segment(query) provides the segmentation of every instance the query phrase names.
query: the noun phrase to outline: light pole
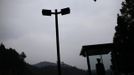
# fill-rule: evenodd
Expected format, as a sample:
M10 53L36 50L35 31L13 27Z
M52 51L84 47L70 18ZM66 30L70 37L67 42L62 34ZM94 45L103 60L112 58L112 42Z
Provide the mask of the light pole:
M57 51L57 59L58 71L58 75L61 75L61 69L60 56L60 48L59 35L58 22L58 14L65 15L70 13L70 8L64 8L63 10L62 8L60 12L57 11L57 9L55 9L55 12L51 12L51 10L43 9L42 10L42 15L47 16L51 16L51 14L54 14L55 16L55 23L56 27L55 25L56 29L56 37Z

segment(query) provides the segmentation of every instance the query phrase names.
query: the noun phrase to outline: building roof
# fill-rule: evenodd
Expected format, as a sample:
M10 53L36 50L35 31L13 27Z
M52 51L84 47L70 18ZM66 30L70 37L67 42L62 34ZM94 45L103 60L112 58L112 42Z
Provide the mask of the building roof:
M108 54L112 49L113 51L113 43L104 43L106 44L102 44L88 45L82 46L82 49L80 55L84 56L84 57L88 55L89 56L97 55ZM87 51L87 55L86 53Z

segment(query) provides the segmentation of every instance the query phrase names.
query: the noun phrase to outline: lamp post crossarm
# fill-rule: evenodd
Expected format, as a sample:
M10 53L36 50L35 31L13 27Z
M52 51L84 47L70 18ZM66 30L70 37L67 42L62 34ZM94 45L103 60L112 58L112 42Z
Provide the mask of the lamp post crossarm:
M52 12L50 13L55 15L56 14L61 14L61 12Z

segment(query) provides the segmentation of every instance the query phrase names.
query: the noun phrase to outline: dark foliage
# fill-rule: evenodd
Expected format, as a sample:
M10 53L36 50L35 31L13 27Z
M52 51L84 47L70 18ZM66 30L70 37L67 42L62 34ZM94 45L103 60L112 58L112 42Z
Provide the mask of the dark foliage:
M26 57L24 53L21 54L21 55L16 52L16 50L11 48L7 49L5 47L2 43L0 46L0 75L24 75L24 74L26 71L27 70L26 67L27 64L25 63L24 58Z
M113 50L111 56L112 54L112 61L113 67L112 65L113 70L118 70L119 72L126 73L134 72L134 58L133 60L134 55L133 53L134 47L134 0L124 0L126 1L122 2L122 9L120 10L121 14L118 14L117 23L117 25L115 29L116 31L114 38L113 42L114 40L114 43L115 49Z

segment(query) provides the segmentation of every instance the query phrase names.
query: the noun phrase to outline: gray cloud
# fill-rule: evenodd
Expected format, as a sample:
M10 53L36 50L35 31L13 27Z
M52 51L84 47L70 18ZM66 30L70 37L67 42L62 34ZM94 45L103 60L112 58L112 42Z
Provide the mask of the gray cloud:
M116 20L117 14L118 12L121 7L120 5L122 0L99 0L96 2L91 1L93 0L60 0L56 1L52 0L12 0L13 1L5 0L1 0L0 3L0 36L0 41L3 41L7 46L8 47L12 47L18 50L18 52L25 51L28 56L27 61L33 64L43 60L49 61L56 62L56 56L55 35L55 23L54 16L49 17L45 16L42 16L41 11L43 8L46 9L52 9L52 10L56 9L60 10L61 8L70 7L71 9L71 14L70 14L63 16L59 15L59 23L60 35L61 51L62 61L69 64L82 68L86 69L86 61L83 57L79 56L80 51L82 45L87 45L99 43L103 43L112 42L113 37L114 33L114 28L116 24ZM104 55L105 60L104 61L107 67L107 69L110 63L105 61L110 61L110 56L109 54L106 58ZM92 66L94 69L94 65L96 61L95 58L97 57L91 57L92 62Z

